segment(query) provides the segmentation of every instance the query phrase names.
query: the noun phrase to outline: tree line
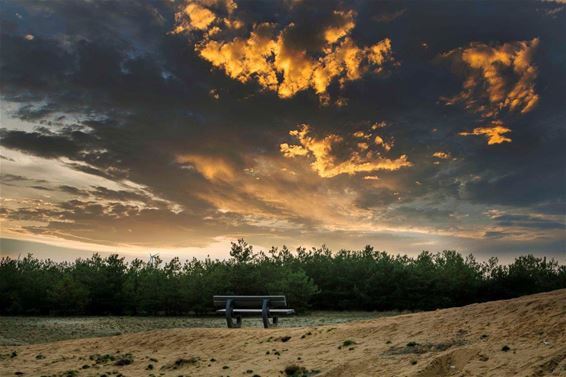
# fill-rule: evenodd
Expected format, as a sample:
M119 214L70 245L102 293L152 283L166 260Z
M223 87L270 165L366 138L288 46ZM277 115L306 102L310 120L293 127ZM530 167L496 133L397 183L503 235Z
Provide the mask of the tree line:
M529 255L518 257L511 264L501 265L495 257L480 263L471 254L465 257L456 251L446 251L435 253L424 251L417 256L393 255L375 250L370 245L358 251L342 250L333 254L327 247L309 249L299 248L293 253L286 246L256 253L243 239L231 244L230 258L225 260L212 259L180 261L177 257L165 264L158 256L148 262L138 259L128 262L117 254L102 258L99 254L72 262L57 262L39 259L30 254L18 259L4 257L0 259L0 315L156 315L205 314L213 311L212 296L216 294L285 294L290 307L300 310L428 310L512 297L566 287L566 265L561 265L556 261Z

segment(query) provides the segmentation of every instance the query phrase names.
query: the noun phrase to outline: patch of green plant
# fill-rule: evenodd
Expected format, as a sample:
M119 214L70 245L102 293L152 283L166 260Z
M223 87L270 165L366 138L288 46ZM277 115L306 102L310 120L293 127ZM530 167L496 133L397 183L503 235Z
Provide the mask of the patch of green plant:
M389 355L418 354L421 354L429 352L441 352L446 350L454 346L461 346L467 343L461 339L455 339L446 342L434 343L425 343L423 344L412 341L407 343L405 346L394 346L389 348L384 354Z
M134 362L134 358L133 357L130 353L125 353L127 354L124 354L117 356L116 360L114 363L114 365L119 366L123 366L132 364Z
M342 344L338 347L339 349L352 346L356 344L356 342L352 340L348 339L349 340L344 340Z
M94 354L89 356L89 359L93 361L97 364L104 364L115 361L115 356L110 354Z
M284 369L284 372L286 376L295 377L306 377L313 376L320 373L320 370L313 369L309 371L309 370L304 367L293 364L288 366Z
M311 333L310 331L306 333L301 336L301 339L303 339L307 337L308 336L312 335L312 331Z
M303 373L306 373L306 369L303 367L296 365L288 365L284 370L284 371L287 376L291 376L295 377L298 376L302 376Z
M198 357L192 357L187 359L185 358L180 358L176 359L173 363L168 364L162 367L162 369L174 369L172 370L178 369L183 367L197 364L200 360L200 358Z
M80 373L76 370L69 370L67 371L66 371L61 374L60 373L60 377L77 377L79 374Z

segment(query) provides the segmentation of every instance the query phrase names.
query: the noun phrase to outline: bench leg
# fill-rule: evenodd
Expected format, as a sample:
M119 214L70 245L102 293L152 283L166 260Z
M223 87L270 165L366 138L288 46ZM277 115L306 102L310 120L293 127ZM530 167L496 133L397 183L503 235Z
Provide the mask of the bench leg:
M272 318L272 322L273 326L278 326L278 318L279 317L275 316Z
M262 317L264 328L269 328L269 308L268 303L269 305L269 300L267 299L263 299L262 306Z
M238 323L234 324L232 316L233 306L233 301L234 300L230 299L226 301L226 315L227 327L230 328L237 328L241 327L241 317L239 316L238 315L236 319Z

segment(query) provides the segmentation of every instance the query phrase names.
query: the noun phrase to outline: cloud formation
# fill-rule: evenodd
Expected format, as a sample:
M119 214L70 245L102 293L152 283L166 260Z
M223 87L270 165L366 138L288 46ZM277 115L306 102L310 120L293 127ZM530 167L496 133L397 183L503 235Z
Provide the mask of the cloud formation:
M407 155L403 154L396 159L385 158L383 152L365 142L356 142L352 147L342 136L332 133L319 138L311 134L311 127L305 123L297 129L289 132L300 143L291 145L284 143L280 144L280 151L286 158L303 157L312 157L311 167L320 177L329 178L344 174L351 175L362 172L370 172L382 170L393 171L413 165L408 159ZM380 136L374 136L375 146L379 146L385 151L390 151L391 144L385 143ZM358 131L353 134L354 139L358 138L371 139L373 135Z
M439 159L446 159L450 158L450 155L448 153L440 151L436 152L434 152L432 156Z
M503 126L503 123L499 121L493 121L491 127L479 127L475 128L470 132L465 131L458 134L462 136L479 135L484 135L487 139L488 145L499 144L513 141L508 137L503 135L512 131L508 128Z
M21 1L0 3L1 163L2 167L0 220L2 237L42 240L92 250L132 251L161 251L165 248L206 247L212 257L226 257L226 246L212 246L241 236L258 246L327 244L334 248L359 248L368 243L389 252L414 253L423 250L454 249L502 258L528 251L562 257L566 246L562 224L566 208L566 171L562 157L566 142L564 96L566 92L566 58L563 28L566 13L555 4L534 2L515 7L503 2L488 3L339 1L239 1L207 0L187 3L164 1ZM441 96L457 97L468 77L474 76L467 96L450 107L437 105ZM381 42L383 65L370 61L371 47ZM170 253L182 256L206 255L175 249ZM207 46L217 66L201 56ZM529 107L530 92L531 87L539 102ZM492 209L513 217L486 216ZM503 87L490 82L489 70ZM434 63L440 55L451 65ZM319 99L334 106L320 106ZM307 133L299 124L309 124Z
M226 75L243 83L254 81L258 83L262 89L276 92L280 98L290 98L302 91L313 89L323 104L329 104L330 100L328 89L333 82L337 82L342 87L349 81L359 80L367 72L380 73L386 64L394 62L392 55L391 40L386 38L370 46L359 46L352 37L351 33L355 26L355 12L351 10L334 10L328 20L316 31L318 39L315 43L308 45L297 43L297 38L301 38L303 25L291 22L284 26L273 22L258 22L253 24L248 34L241 20L232 15L232 11L236 8L234 3L229 7L230 11L226 17L219 17L208 8L197 3L190 2L183 11L177 14L178 25L173 32L178 33L189 31L203 31L194 48L202 58L224 71ZM242 35L232 37L234 30L242 29ZM341 106L346 102L339 99L337 104Z
M495 124L491 127L482 127L476 128L471 132L464 132L459 135L488 135L488 145L512 141L508 138L500 135L511 131L503 125L503 118L508 113L524 114L533 110L539 101L539 96L536 92L535 86L538 70L533 61L533 56L539 44L539 38L534 38L529 41L519 41L506 43L496 46L480 43L471 43L469 47L456 49L444 54L444 58L451 59L457 69L464 72L465 78L461 92L454 96L440 98L448 105L463 104L466 110L478 114L484 119L492 120Z
M202 155L192 154L183 154L176 157L176 161L180 163L187 163L195 167L196 170L206 178L210 180L231 180L236 173L231 165L224 159L220 157Z
M532 110L538 102L539 97L535 90L535 80L537 76L537 69L533 62L533 55L539 44L539 39L535 38L530 41L520 41L503 44L499 46L490 46L483 43L472 43L470 47L455 49L444 55L448 58L454 59L455 63L464 66L466 71L462 91L454 97L443 99L449 105L463 103L467 110L478 113L485 118L497 118L502 111L517 111L524 114Z

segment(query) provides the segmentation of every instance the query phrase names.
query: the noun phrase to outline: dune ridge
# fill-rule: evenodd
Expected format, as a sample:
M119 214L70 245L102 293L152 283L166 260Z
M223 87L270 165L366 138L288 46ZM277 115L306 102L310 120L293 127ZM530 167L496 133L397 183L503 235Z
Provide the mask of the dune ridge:
M293 373L298 376L403 376L412 377L455 376L566 376L566 289L512 299L476 304L460 307L336 325L298 328L262 329L227 329L209 328L160 330L101 338L79 339L32 345L0 347L0 375L7 376L22 372L24 376L102 376L151 376L283 376Z

